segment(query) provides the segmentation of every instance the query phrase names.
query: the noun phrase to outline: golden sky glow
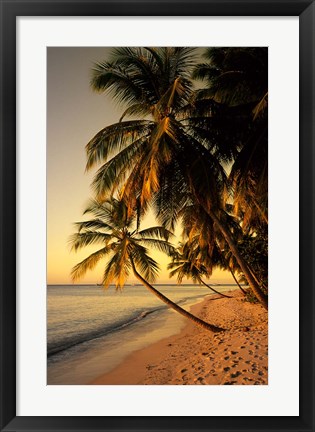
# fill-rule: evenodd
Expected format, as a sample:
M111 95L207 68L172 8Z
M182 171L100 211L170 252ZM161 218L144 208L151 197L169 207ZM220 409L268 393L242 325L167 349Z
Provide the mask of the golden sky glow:
M107 58L110 48L57 48L47 48L47 280L48 284L60 284L71 283L70 274L71 268L93 251L95 251L97 246L87 248L77 253L71 252L68 243L69 236L75 232L73 223L84 219L82 213L88 200L92 196L90 186L94 172L85 173L86 158L85 153L85 145L100 129L119 120L122 111L109 97L93 92L90 87L90 71L94 62L103 60ZM152 251L152 256L161 264L160 282L168 282L167 257L161 253ZM103 271L101 262L93 272L88 273L79 283L96 283L100 281ZM231 282L232 280L228 272L216 271L212 278L212 282ZM157 224L150 215L144 221L144 225ZM176 283L176 279L171 279L172 283Z

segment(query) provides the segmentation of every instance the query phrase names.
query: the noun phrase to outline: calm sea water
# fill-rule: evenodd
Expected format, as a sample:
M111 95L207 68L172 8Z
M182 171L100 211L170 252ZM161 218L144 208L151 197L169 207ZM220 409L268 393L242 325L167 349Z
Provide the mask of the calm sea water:
M112 286L105 292L101 286L91 285L49 285L47 292L47 351L48 361L47 378L48 384L87 384L98 376L109 371L119 364L127 355L134 351L180 331L187 320L168 308L144 287L139 285L125 287L123 291L117 291ZM188 310L190 306L212 292L206 288L192 285L178 286L154 285L165 295ZM236 285L224 285L214 287L222 292L236 288Z

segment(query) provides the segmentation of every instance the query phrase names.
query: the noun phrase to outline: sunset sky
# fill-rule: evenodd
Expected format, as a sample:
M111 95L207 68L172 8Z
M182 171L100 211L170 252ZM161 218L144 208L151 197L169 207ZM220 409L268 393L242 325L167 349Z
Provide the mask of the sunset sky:
M69 236L75 232L73 223L84 219L82 213L88 200L93 195L90 186L95 170L85 174L86 157L85 152L85 145L99 130L119 120L122 110L107 96L93 92L89 84L91 70L94 62L104 60L109 56L110 48L47 48L47 284L62 284L71 283L70 272L72 267L87 256L90 252L95 251L97 246L85 249L77 253L71 252L68 243ZM168 258L160 252L152 251L151 255L160 263L161 269L159 282L164 283L169 281L167 267ZM79 283L95 283L100 282L102 272L102 263L93 272L89 272ZM213 282L228 282L233 281L227 272L216 271L212 278ZM144 226L154 223L150 215L144 222ZM172 283L176 283L176 279L171 279ZM135 279L131 278L130 283Z

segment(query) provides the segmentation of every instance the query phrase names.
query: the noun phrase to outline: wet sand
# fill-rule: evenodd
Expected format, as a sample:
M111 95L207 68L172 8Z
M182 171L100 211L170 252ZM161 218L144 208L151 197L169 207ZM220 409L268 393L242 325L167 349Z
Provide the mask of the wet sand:
M268 313L262 306L244 301L244 295L239 291L234 291L229 293L233 298L224 298L218 295L210 296L191 308L192 313L210 323L228 330L216 334L198 327L189 321L181 332L133 353L114 369L92 381L90 384L105 385L249 385L268 385Z

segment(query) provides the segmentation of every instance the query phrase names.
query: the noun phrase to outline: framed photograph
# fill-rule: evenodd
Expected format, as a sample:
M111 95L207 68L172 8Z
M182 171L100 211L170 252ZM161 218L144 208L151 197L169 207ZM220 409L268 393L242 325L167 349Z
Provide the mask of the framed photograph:
M1 431L221 430L314 431L314 152L314 1L308 1L150 2L57 2L1 1L1 362Z

